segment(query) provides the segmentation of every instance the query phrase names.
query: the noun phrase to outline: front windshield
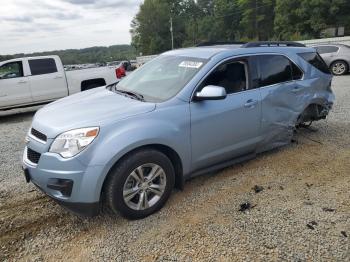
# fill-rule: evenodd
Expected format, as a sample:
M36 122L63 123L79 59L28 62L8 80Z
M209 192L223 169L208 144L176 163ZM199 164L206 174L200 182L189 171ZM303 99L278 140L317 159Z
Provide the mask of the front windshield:
M190 57L161 55L143 66L119 82L116 86L117 90L136 93L142 95L145 101L154 102L160 102L165 101L176 95L193 77L208 60Z

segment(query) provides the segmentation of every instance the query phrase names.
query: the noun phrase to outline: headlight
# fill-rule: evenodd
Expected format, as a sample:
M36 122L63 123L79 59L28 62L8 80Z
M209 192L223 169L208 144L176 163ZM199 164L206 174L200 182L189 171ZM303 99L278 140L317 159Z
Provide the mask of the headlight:
M85 149L97 136L99 132L99 127L91 127L89 128L84 128L72 130L67 132L63 133L56 138L51 146L49 151L51 152L60 154L62 157L67 158L73 157Z

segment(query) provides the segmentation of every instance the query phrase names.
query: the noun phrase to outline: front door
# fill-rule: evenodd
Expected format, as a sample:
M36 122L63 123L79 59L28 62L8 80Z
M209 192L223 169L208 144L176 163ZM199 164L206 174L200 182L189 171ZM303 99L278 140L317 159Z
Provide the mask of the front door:
M22 61L12 61L14 62L9 62L0 66L0 108L4 108L27 104L31 103L32 101L31 93L30 88L30 84L27 77L24 76L23 66Z
M191 126L192 156L193 170L196 170L231 159L238 156L254 152L259 139L259 135L261 112L261 102L259 89L256 89L250 76L253 71L249 63L248 59L242 59L226 62L220 65L204 80L197 91L208 85L222 86L226 89L227 97L222 100L192 101L190 105L191 115Z

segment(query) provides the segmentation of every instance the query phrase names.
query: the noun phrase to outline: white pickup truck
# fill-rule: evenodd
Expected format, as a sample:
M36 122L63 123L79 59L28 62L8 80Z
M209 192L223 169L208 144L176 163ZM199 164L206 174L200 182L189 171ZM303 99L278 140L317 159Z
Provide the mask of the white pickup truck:
M65 72L61 61L58 56L43 56L39 57L33 57L19 58L0 62L0 111L36 105L44 104L75 93L101 86L107 85L119 81L117 77L115 68L107 67L91 68Z

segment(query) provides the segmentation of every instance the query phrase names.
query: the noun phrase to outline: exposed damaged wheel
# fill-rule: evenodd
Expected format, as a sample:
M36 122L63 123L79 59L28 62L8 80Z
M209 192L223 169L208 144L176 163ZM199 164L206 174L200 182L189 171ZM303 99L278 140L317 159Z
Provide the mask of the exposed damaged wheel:
M170 160L162 153L155 150L150 149L135 152L121 161L111 173L106 184L106 203L110 210L115 213L119 213L128 218L133 219L137 219L145 217L159 210L165 203L169 197L173 188L175 179L174 169Z
M325 119L328 114L331 107L331 105L329 104L320 105L316 104L311 104L300 114L296 122L296 127L301 126L299 125L304 125L308 123L322 119Z
M331 66L331 70L334 75L343 75L347 73L349 69L348 64L344 61L337 61L333 62Z

